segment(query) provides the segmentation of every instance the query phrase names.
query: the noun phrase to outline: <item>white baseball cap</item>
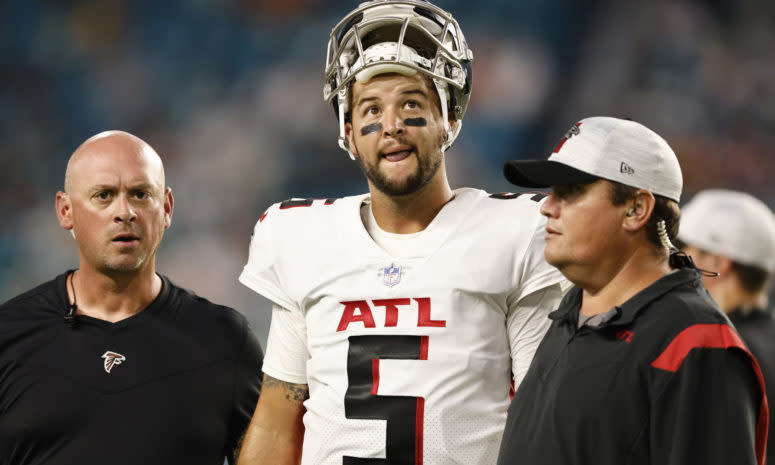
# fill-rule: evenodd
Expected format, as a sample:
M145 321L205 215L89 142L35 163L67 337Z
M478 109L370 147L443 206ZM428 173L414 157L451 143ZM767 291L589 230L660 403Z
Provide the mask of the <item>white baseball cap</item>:
M719 189L710 189L698 193L682 210L682 217L678 237L682 242L714 254L727 256L734 262L757 267L770 272L775 271L775 215L763 202L745 192Z
M588 117L572 126L547 160L519 160L507 162L504 167L504 175L513 184L526 187L544 187L591 182L601 178L637 188L641 188L679 202L682 189L682 173L676 156L665 140L653 131L634 121L608 117Z

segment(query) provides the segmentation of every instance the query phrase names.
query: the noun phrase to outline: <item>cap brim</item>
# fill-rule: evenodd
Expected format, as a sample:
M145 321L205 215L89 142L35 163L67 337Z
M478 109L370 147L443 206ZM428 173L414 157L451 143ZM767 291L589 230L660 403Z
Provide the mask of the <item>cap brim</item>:
M504 175L508 181L515 185L525 187L545 187L576 184L592 182L600 178L562 163L548 160L522 160L507 162L504 166Z

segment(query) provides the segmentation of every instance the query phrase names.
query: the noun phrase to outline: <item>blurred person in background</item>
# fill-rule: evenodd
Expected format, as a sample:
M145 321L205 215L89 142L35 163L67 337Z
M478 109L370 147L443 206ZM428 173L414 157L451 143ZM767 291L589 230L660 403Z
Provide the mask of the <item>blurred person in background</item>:
M216 305L176 285L156 271L155 258L165 230L172 224L173 196L166 184L162 160L143 140L122 131L106 131L86 140L72 155L67 166L64 191L56 194L56 211L61 227L71 232L78 246L79 267L12 299L0 306L0 463L10 465L41 464L90 464L125 465L175 463L221 465L226 457L234 464L241 438L249 422L260 389L262 351L245 318L231 308Z
M454 463L471 465L495 463L513 385L518 386L563 292L561 275L542 258L545 219L538 213L543 194L492 194L474 188L451 189L447 179L444 153L458 135L470 95L472 54L455 19L427 1L379 1L365 2L334 26L328 48L324 100L332 103L339 121L339 146L361 165L370 193L345 198L293 199L271 206L258 220L240 282L274 302L268 341L263 390L240 456L240 464L283 464L330 465L374 463L444 465Z
M768 294L771 290L775 268L775 215L762 201L744 192L719 189L711 189L698 192L684 208L678 238L686 254L691 256L700 268L714 272L719 276L704 276L703 282L713 298L730 319L753 354L761 367L767 389L767 399L775 399L775 324L768 300ZM767 462L771 464L775 456L772 436L773 417L771 415Z
M575 284L551 316L552 322L515 397L529 400L511 403L498 463L542 465L618 465L623 463L660 465L717 464L763 465L768 425L768 407L760 368L730 323L703 287L701 271L672 245L679 229L682 174L676 155L662 137L637 122L608 117L591 117L574 124L547 160L513 161L504 166L508 181L523 187L551 187L553 191L540 208L547 218L546 259Z

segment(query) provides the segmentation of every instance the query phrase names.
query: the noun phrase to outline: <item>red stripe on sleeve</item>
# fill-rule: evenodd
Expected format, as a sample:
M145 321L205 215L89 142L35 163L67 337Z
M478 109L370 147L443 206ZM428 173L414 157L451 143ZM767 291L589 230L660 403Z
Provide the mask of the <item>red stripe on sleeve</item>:
M758 380L762 396L762 401L756 431L756 445L757 461L759 465L765 465L765 453L768 433L769 413L768 404L763 377L758 363L737 334L731 327L725 324L697 324L689 327L680 332L671 342L665 350L650 364L655 368L673 372L677 371L690 351L696 348L719 348L723 349L736 348L745 352L751 361Z
M372 377L373 381L370 395L378 395L379 379L379 359L375 358L376 359L372 359Z
M656 368L672 372L676 372L690 351L696 348L738 348L750 354L740 338L727 324L698 324L686 328L673 339L669 345L651 365Z
M419 359L422 360L427 360L428 358L428 352L429 336L421 336L420 356Z

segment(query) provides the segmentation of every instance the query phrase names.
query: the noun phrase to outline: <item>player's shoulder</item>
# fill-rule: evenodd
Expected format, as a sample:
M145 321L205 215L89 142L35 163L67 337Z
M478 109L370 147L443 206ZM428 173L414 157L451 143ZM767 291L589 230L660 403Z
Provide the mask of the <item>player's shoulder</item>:
M480 229L496 233L500 230L503 234L512 235L520 231L532 235L538 230L543 230L545 219L540 212L540 206L547 194L536 192L515 193L509 192L490 193L479 189L465 188L455 190L456 196L471 202L471 207L466 216L469 223L476 224Z
M321 198L292 198L273 204L263 213L259 219L262 222L270 219L273 221L291 221L300 219L305 220L312 218L329 216L350 207L354 203L358 203L367 196L365 194L356 196Z
M292 234L302 232L315 225L329 224L346 214L358 215L358 207L366 196L365 194L356 196L321 198L292 198L275 203L265 210L259 217L255 227L256 231L269 230L277 231L278 235Z
M462 188L455 191L457 195L464 195L476 200L476 208L488 212L499 213L504 213L513 212L517 213L522 212L526 214L536 214L540 215L539 209L541 204L548 194L536 191L528 192L503 192L491 193L480 189L468 188Z
M59 311L64 312L66 304L62 296L58 291L58 286L63 288L63 284L69 272L66 272L49 281L41 284L8 300L0 305L0 317L3 321L36 318L41 315L57 313Z

